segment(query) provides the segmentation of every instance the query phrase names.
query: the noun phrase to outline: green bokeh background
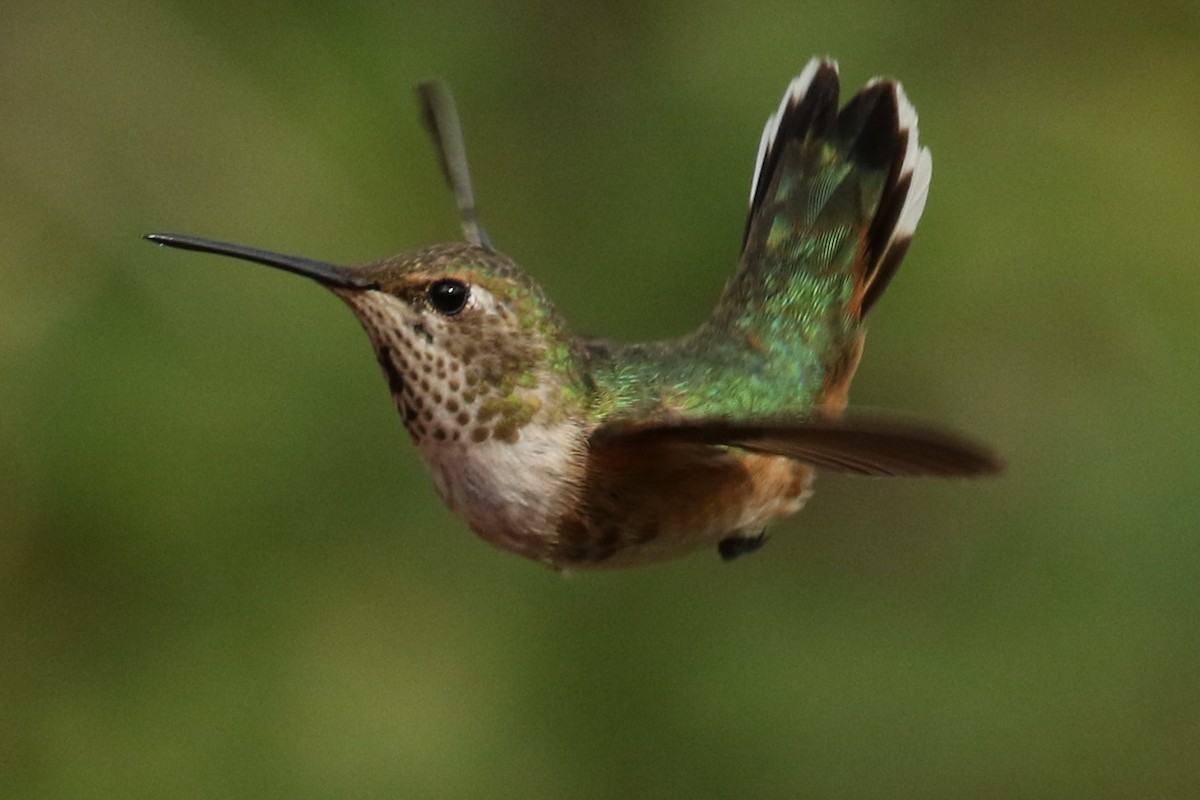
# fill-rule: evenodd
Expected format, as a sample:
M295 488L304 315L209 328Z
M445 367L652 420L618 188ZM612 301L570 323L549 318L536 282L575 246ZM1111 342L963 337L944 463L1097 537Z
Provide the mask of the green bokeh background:
M956 2L640 3L247 4L124 0L109 4L6 1L0 14L0 798L765 797L1193 797L1200 793L1200 466L1196 310L1200 292L1200 3ZM781 526L763 553L725 566L713 554L631 572L563 577L487 547L442 507L398 420L358 324L337 301L304 280L247 264L157 249L137 240L147 230L179 230L349 263L460 235L410 89L430 73L449 79L460 100L483 216L496 244L528 267L580 330L631 339L678 334L700 321L735 263L750 172L762 122L810 54L835 54L849 89L880 72L902 76L936 160L930 204L908 261L877 310L853 402L919 412L991 440L1010 462L1003 479L978 483L873 482L823 475L808 510Z

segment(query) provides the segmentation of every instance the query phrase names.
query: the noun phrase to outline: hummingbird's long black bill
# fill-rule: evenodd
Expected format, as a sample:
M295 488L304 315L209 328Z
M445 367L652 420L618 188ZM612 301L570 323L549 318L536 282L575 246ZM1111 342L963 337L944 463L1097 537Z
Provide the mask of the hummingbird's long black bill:
M377 288L375 283L345 273L336 265L304 258L233 244L214 241L192 236L173 234L152 233L144 235L144 239L158 244L186 250L216 254L251 261L280 269L315 280L329 287L363 290Z

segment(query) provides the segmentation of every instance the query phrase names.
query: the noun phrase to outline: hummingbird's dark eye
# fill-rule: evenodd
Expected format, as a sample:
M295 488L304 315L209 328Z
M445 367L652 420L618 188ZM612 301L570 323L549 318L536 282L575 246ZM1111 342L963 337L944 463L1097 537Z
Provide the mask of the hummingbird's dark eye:
M441 314L449 316L455 315L462 311L470 297L469 287L461 281L453 279L441 279L431 284L428 289L428 296L430 304Z

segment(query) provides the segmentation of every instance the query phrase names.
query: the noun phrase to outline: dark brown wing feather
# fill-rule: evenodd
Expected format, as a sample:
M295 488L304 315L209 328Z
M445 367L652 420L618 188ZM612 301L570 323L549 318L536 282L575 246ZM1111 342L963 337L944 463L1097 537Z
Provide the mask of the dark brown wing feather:
M742 421L722 419L688 419L651 422L615 422L601 426L592 436L592 444L605 446L651 444L674 442L736 447L756 452L783 456L837 471L865 476L911 476L968 477L995 474L1002 470L1000 459L986 447L944 430L877 418L831 419L816 417L805 419L781 419Z

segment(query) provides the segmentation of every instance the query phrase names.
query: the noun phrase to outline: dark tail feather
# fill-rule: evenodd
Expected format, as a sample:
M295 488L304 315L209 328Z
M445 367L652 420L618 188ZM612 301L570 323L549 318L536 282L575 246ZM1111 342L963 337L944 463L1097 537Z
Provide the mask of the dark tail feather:
M750 235L752 225L771 185L789 141L810 138L830 138L837 122L840 81L836 62L814 58L810 60L800 75L792 80L776 112L768 118L763 130L750 192L750 207L743 238L743 249Z
M873 218L867 228L862 256L858 262L856 280L859 315L865 315L883 292L902 261L924 208L933 166L929 151L918 144L917 113L896 81L875 78L838 112L839 78L835 61L813 58L790 86L775 114L769 118L763 132L750 195L750 206L742 248L746 248L760 216L772 214L771 197L791 142L834 141L843 159L859 169L886 174Z

